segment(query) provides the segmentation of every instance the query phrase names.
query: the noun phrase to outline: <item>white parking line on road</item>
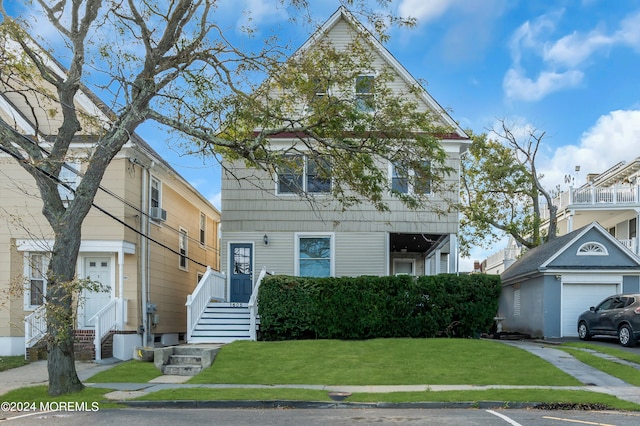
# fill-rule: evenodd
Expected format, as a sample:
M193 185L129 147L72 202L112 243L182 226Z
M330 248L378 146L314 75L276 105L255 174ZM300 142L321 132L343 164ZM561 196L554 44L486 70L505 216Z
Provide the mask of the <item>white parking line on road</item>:
M616 425L609 424L592 422L577 420L563 418L547 416L543 416L542 418L547 419L562 421L574 423L584 424L586 425L607 426L614 426Z
M492 410L487 410L485 411L496 416L502 419L508 423L514 426L522 426L521 424L510 418L500 413L496 412Z

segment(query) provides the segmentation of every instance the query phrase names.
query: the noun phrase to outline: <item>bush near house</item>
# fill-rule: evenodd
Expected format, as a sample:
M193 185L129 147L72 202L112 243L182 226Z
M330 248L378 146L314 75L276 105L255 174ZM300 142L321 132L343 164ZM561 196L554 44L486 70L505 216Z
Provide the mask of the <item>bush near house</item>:
M456 276L443 274L435 276L371 276L328 278L309 278L277 275L264 278L260 289L258 301L259 307L261 340L322 339L365 339L385 337L474 337L491 329L497 311L501 285L499 276L477 274Z

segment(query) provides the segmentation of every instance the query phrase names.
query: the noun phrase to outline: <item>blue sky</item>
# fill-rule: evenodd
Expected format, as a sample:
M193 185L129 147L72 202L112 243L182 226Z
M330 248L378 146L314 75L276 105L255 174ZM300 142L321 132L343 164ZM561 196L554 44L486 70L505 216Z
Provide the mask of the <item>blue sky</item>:
M514 129L536 128L545 134L538 163L548 188L565 187L564 177L571 174L580 185L588 173L601 172L618 162L640 157L640 0L613 1L609 0L401 0L393 3L394 10L401 15L411 15L418 19L418 26L412 29L394 29L386 46L414 77L427 81L426 89L464 127L480 133L494 126L498 119L506 119ZM227 25L228 34L241 40L238 27L249 24L255 27L257 40L274 32L295 48L301 46L314 28L310 26L294 25L288 20L290 11L274 6L274 0L222 0L215 16ZM188 181L220 208L220 171L215 165L179 155L156 131L147 127L139 131ZM337 0L312 1L312 16L321 24L340 6ZM478 249L461 262L461 270L470 270L474 259L481 260L492 252ZM252 10L249 16L243 9Z

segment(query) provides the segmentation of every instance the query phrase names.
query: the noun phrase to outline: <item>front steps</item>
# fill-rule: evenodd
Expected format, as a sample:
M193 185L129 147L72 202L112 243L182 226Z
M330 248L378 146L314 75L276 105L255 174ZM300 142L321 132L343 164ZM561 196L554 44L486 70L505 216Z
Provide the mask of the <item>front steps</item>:
M195 375L212 364L221 345L204 345L200 346L192 345L186 345L182 346L176 346L154 349L154 365L166 375L191 376Z
M232 303L210 302L206 308L194 330L188 343L228 343L238 340L250 340L250 315L248 307L244 304Z

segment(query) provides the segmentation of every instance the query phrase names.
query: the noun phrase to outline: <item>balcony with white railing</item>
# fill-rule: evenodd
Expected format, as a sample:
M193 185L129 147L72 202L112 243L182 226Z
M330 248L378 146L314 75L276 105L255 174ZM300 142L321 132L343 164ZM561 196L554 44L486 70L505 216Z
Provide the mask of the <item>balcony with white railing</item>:
M101 348L102 340L109 332L113 331L122 330L126 321L127 303L127 299L113 299L105 306L97 312L94 316L90 318L89 322L94 324L95 328L94 343L96 360L101 360L102 358Z
M212 300L225 301L226 279L225 274L215 271L208 266L205 273L192 294L188 295L186 304L187 310L187 342L189 342L193 332L208 304Z
M611 186L601 187L594 186L588 187L570 188L553 199L553 205L557 206L558 213L569 208L595 208L600 209L605 208L636 207L640 207L640 185L619 184ZM543 208L541 212L541 220L549 219L549 209Z

